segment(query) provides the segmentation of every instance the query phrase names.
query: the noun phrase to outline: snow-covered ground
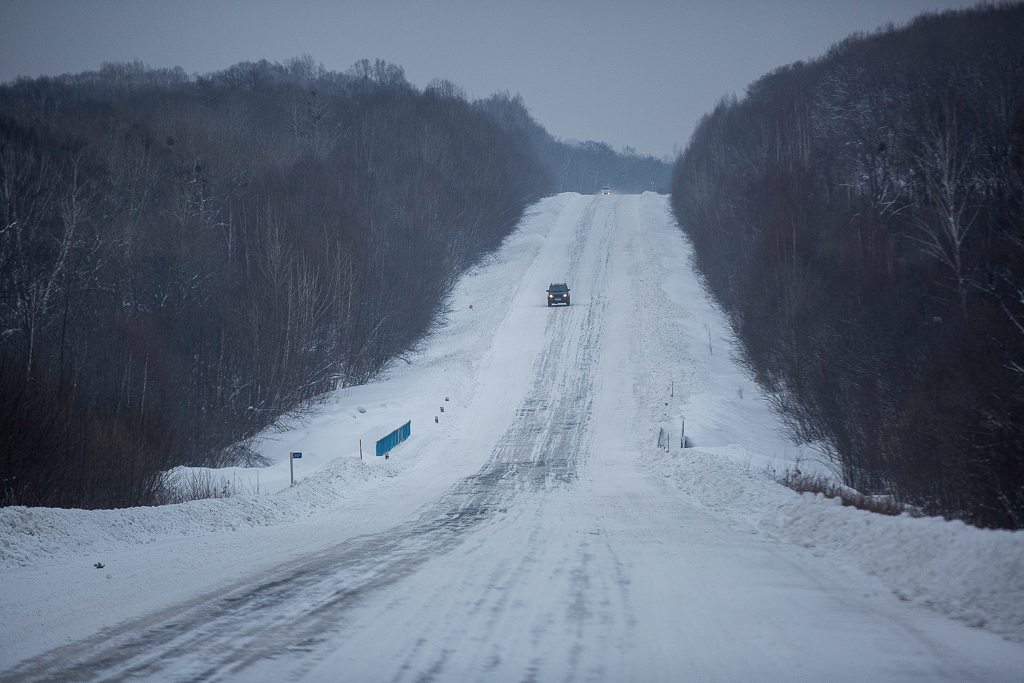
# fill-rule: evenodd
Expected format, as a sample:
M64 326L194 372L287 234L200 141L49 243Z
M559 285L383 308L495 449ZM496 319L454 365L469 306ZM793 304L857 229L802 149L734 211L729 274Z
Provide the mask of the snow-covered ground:
M637 196L560 195L538 203L495 257L461 280L444 323L419 352L396 364L381 382L340 391L290 430L264 436L259 449L276 464L268 468L223 470L240 495L158 508L105 511L0 509L0 680L109 680L367 681L472 680L1024 681L1024 534L981 530L941 520L878 516L785 489L763 475L764 467L814 466L815 452L789 443L755 384L732 361L725 322L707 301L689 265L690 249L668 215L667 198L649 193ZM374 457L369 438L412 420L412 436L386 459ZM566 280L572 289L571 308L547 308L543 298L547 283ZM290 488L287 453L302 451ZM673 435L667 451L656 444L661 428ZM682 420L692 448L678 448Z

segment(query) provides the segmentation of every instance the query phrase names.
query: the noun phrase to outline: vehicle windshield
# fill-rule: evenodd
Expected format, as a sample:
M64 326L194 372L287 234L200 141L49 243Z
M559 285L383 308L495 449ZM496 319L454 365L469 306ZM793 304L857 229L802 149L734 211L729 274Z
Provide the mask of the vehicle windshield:
M549 288L549 292L563 292L568 291L567 285L563 283L559 284L551 284Z

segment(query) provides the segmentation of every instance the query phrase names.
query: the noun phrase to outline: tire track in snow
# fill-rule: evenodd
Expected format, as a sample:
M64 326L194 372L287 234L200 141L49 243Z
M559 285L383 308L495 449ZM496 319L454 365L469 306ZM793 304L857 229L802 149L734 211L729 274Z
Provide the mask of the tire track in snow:
M263 583L213 591L182 604L104 630L91 637L34 657L0 674L0 681L98 681L158 678L169 681L222 680L239 674L260 661L277 660L294 674L316 660L316 653L345 629L345 612L414 573L423 563L449 552L468 538L469 531L489 523L512 506L519 495L573 486L593 435L590 423L606 296L604 290L610 259L611 231L607 223L595 231L594 221L599 199L589 201L577 222L566 260L566 281L580 283L580 264L590 251L598 255L585 286L573 288L590 292L589 300L550 313L547 320L545 352L535 360L531 390L516 411L516 416L481 470L458 483L418 521L376 536L358 538L283 566ZM591 556L582 548L578 566L570 570L574 599L568 618L577 624L577 640L568 657L574 667L580 657L583 622L593 617L586 598L591 588L586 566ZM428 681L444 667L447 651L419 676ZM533 634L539 640L544 627Z

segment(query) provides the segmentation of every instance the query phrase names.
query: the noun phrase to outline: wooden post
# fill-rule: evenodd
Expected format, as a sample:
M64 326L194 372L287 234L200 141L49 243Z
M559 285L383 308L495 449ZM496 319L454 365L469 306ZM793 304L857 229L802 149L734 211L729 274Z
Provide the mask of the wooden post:
M361 439L359 439L359 445L360 459L362 462L363 458L363 455L361 445Z
M294 485L294 466L293 462L294 460L294 456L292 452L289 452L290 476L290 486Z

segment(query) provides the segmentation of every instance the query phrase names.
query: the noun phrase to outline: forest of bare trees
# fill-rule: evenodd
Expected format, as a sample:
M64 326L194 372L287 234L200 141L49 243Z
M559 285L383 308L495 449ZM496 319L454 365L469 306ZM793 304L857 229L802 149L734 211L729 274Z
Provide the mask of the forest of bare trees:
M426 335L455 279L508 236L527 204L557 188L522 130L505 128L448 82L435 82L422 91L412 88L396 65L363 61L345 73L329 72L305 57L284 65L248 62L202 77L135 64L107 64L98 72L20 80L0 86L0 503L70 507L116 507L151 503L162 471L180 464L213 466L259 461L246 441L288 412L338 386L366 381Z
M798 436L831 454L846 484L866 493L887 494L926 511L984 526L1024 529L1024 5L1005 4L921 16L906 26L848 38L819 59L778 69L751 85L742 99L725 99L703 119L673 171L672 202L678 221L695 246L697 264L708 286L729 316L748 364Z

